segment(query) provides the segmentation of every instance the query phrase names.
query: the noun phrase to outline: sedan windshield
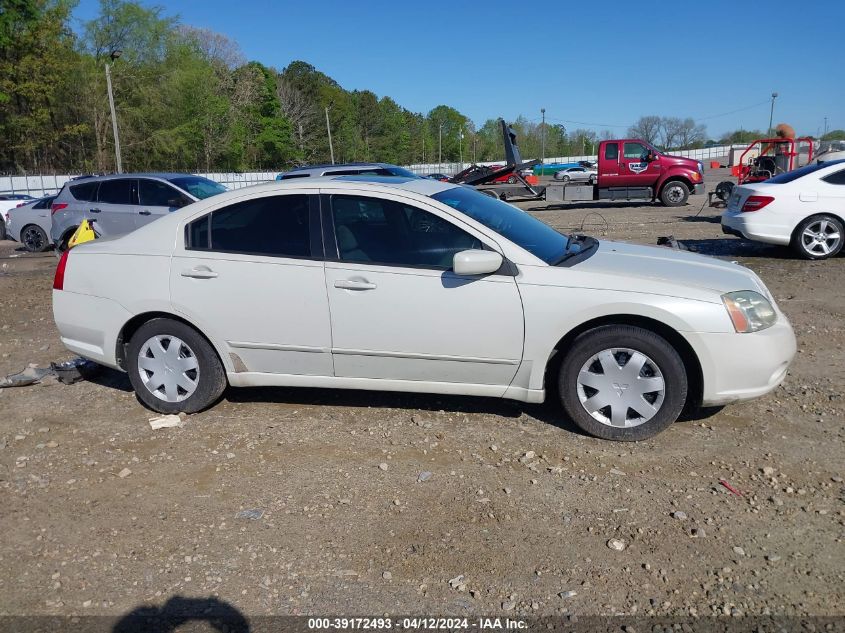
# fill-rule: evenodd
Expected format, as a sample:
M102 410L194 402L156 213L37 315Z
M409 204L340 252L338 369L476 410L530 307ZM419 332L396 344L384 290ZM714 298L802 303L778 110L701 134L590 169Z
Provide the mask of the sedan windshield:
M211 196L226 192L227 190L223 185L205 178L197 176L186 176L184 177L177 177L169 179L170 182L188 192L200 201Z
M432 198L457 210L495 231L514 243L551 265L557 263L566 252L569 241L567 237L530 215L507 203L467 187L455 187L432 195Z

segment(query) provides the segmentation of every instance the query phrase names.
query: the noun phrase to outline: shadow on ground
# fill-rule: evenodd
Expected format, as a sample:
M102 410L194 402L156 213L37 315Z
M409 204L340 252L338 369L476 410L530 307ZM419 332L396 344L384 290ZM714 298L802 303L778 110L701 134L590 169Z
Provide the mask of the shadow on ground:
M213 597L203 598L187 598L176 595L172 597L160 607L152 606L140 606L123 616L113 627L112 633L169 633L175 631L218 631L222 633L248 633L250 629L249 621L239 610L230 604Z

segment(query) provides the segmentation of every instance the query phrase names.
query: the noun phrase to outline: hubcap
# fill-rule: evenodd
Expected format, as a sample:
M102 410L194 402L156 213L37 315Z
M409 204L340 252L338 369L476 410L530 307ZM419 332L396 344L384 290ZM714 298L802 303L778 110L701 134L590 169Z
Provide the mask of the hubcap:
M841 235L836 225L830 221L822 219L814 222L807 226L802 234L802 243L805 250L809 253L816 255L828 255L837 249L841 239Z
M680 202L683 198L683 190L681 187L676 185L677 186L671 186L667 191L667 198L672 202Z
M156 335L146 341L141 348L138 355L138 372L145 387L156 397L167 402L180 402L190 397L196 390L199 380L199 367L197 358L189 346L179 338L168 335Z
M636 427L648 421L656 415L663 404L665 393L665 382L661 372L655 362L643 353L627 348L613 348L604 350L593 356L584 363L577 378L577 393L584 410L601 423L609 426L623 428Z
M23 241L28 248L35 250L39 250L43 248L44 244L41 234L37 229L29 228L24 232Z

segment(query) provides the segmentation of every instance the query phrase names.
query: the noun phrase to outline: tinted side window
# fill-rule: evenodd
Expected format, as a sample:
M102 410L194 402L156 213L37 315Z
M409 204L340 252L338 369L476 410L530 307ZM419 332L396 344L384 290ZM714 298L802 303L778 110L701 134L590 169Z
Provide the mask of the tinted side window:
M389 171L382 168L354 168L352 169L347 169L326 171L324 175L327 176L354 175L367 175L390 176L394 175Z
M619 155L618 144L616 143L607 143L605 146L605 159L612 160L617 160Z
M133 195L134 181L127 179L113 179L111 180L105 180L100 183L98 195L98 201L102 203L128 205L135 204Z
M138 189L140 205L167 207L179 207L190 203L188 198L170 186L162 182L152 180L140 179Z
M95 181L96 182L89 182L70 186L69 188L72 195L76 200L83 201L93 201L96 199L97 189L99 183Z
M194 250L205 250L286 257L311 257L308 196L302 194L259 198L238 203L217 210L191 223L187 231L187 248ZM207 227L210 218L210 231Z
M339 257L343 261L362 263L376 263L401 266L422 267L445 270L452 269L453 255L461 250L483 248L482 242L443 218L423 210L388 200L351 196L332 196L332 206Z
M310 177L311 174L307 173L295 173L291 174L282 174L276 179L280 180L284 180L288 179L299 178Z
M830 184L841 185L845 185L845 170L840 170L829 175L823 178L824 181Z
M629 159L643 159L648 152L642 144L633 142L626 142L624 145L624 158Z

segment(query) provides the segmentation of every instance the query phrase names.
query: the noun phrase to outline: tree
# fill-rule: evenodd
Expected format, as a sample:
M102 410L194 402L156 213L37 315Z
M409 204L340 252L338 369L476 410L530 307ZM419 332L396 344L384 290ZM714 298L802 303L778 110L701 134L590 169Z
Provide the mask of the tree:
M821 140L827 141L836 140L845 140L845 130L838 129L832 130L822 136Z
M641 139L651 144L656 144L661 133L662 122L660 117L655 115L641 116L636 123L629 128L628 135L632 137Z

